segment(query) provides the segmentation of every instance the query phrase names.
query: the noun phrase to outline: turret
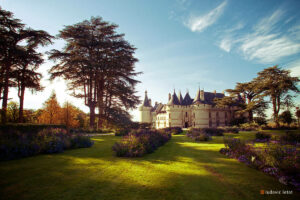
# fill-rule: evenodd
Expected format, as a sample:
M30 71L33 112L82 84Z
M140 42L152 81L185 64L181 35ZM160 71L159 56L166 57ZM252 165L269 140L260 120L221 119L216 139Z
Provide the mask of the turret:
M140 114L140 122L143 123L150 123L152 122L151 113L152 106L151 105L151 99L150 102L147 95L147 91L145 91L145 96L144 100L142 104L139 108Z
M180 105L179 99L178 98L175 92L175 89L174 92L172 96L171 97L171 98L167 104L168 106L175 105Z
M178 99L180 104L182 105L183 103L183 98L180 91L179 90Z
M201 90L200 93L200 97L201 101L205 101L204 92L204 90Z
M199 88L196 95L196 97L194 99L193 104L201 104L202 103L201 100L201 93Z

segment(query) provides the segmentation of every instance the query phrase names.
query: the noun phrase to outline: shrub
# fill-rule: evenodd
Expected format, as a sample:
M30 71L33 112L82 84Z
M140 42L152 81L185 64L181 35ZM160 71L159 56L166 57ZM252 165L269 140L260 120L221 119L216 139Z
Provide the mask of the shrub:
M224 134L224 129L220 128L202 128L203 133L204 133L211 136L223 136Z
M257 132L255 135L256 141L262 142L269 141L271 138L271 134L261 132Z
M229 133L235 133L235 134L239 133L239 128L233 127L225 127L224 130L224 132Z
M212 135L207 134L204 129L194 129L196 128L189 130L186 135L188 136L186 137L189 137L195 140L196 141L208 141L212 139L211 136Z
M88 137L81 135L76 135L71 138L70 145L71 148L87 148L92 146L93 145L93 141Z
M201 133L201 134L195 137L195 141L207 141L211 140L211 136L210 136L206 134Z
M253 147L242 142L238 139L230 138L224 138L224 143L227 148L220 149L220 153L230 157L235 158L251 167L258 169L270 175L277 177L280 182L282 183L291 185L297 188L297 190L300 190L300 178L299 174L300 168L300 151L295 147L289 147L282 145L277 144L277 145L266 148Z
M300 143L300 133L298 133L290 131L286 131L285 133L286 134L280 137L280 141L284 143Z
M254 131L259 129L260 127L258 124L254 123L244 123L239 125L239 129L243 131Z
M254 117L253 119L255 123L256 123L261 126L262 125L267 125L267 121L266 118L262 117Z
M29 124L17 123L13 123L15 124L10 124L0 125L0 133L7 134L19 132L24 134L31 135L37 134L38 132L43 130L46 129L54 129L52 128L66 129L66 126L64 125L43 124Z
M82 134L95 133L99 134L104 133L110 133L113 131L109 129L70 129L70 133L75 134Z
M226 148L228 148L233 151L243 151L245 148L246 144L242 141L240 139L232 138L228 138L224 137L224 144Z
M123 128L125 129L120 129L116 130L115 135L116 136L125 136L129 134L130 130L131 129L127 129Z
M116 142L113 146L113 151L115 151L117 156L124 157L139 157L147 153L151 153L159 147L166 143L167 141L171 139L171 134L169 133L165 133L165 131L161 131L144 129L140 129L135 131L130 132L127 136L124 136L121 141L122 142Z
M225 130L221 128L194 128L189 131L188 132L188 133L193 135L194 134L195 136L201 133L211 136L223 136L224 134L224 132Z
M180 127L168 127L163 129L161 129L168 133L170 133L174 135L182 133L182 128Z
M31 134L21 133L18 131L11 132L10 134L0 134L0 160L7 160L20 158L24 157L31 156L41 153L58 153L62 152L67 149L74 148L88 147L92 146L93 142L88 137L82 136L75 136L67 133L65 129L55 128L49 128L40 131L36 134Z

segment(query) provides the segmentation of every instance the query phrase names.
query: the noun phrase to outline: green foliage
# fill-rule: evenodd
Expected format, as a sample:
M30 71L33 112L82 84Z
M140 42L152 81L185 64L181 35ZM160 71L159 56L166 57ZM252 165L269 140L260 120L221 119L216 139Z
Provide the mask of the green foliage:
M51 50L49 58L55 61L58 61L56 65L52 67L50 71L52 80L60 76L68 81L68 90L75 91L73 95L79 98L83 98L86 106L90 107L90 124L91 128L95 128L95 110L97 106L99 111L98 120L98 125L101 129L105 124L119 128L131 122L128 110L134 108L140 103L139 98L136 94L135 85L140 82L134 78L140 73L135 71L135 64L138 60L134 56L135 48L124 39L124 34L118 34L116 30L118 26L105 21L100 17L92 17L91 19L66 27L60 31L59 38L65 40L66 44L63 50Z
M21 132L16 131L8 133L0 133L0 160L8 160L31 156L43 153L49 154L54 153L58 153L62 152L67 149L76 148L82 148L91 147L93 144L89 137L78 135L74 136L67 133L65 129L54 128L50 129L44 129L35 134L19 133Z
M53 128L59 128L64 129L66 128L65 125L58 125L52 124L54 125L44 124L25 124L19 123L21 124L15 123L13 124L0 125L0 133L3 134L8 134L16 132L18 132L33 135L44 129Z
M10 101L8 104L7 111L7 121L13 123L17 123L19 118L19 105L18 103L14 101Z
M256 83L258 88L263 91L263 96L268 97L269 97L273 107L273 112L274 120L277 126L278 128L279 126L279 119L278 115L282 106L282 105L286 104L287 105L291 105L291 97L289 93L292 92L299 93L299 89L297 87L298 82L300 81L298 77L292 77L289 70L282 69L276 65L276 66L271 67L267 68L262 71L258 73L258 77L254 79Z
M261 132L257 132L255 135L256 140L270 140L271 138L271 134Z
M164 128L163 130L168 133L172 133L170 134L175 135L182 133L182 128L180 127L166 127L168 128Z
M113 151L115 151L117 156L122 157L138 157L142 156L147 153L151 153L159 147L166 143L167 141L171 139L171 134L164 131L150 130L146 130L140 129L142 130L133 131L129 134L128 135L123 137L121 142L119 142L115 143L113 147Z
M231 127L232 126L239 126L241 124L246 123L247 119L244 117L241 117L237 118L232 118L229 123Z
M211 140L211 137L209 135L201 133L202 134L197 135L194 139L196 141L207 141Z
M282 135L280 138L280 141L284 143L300 143L300 133L290 131L286 131L285 134L286 135Z
M227 127L223 128L225 133L235 133L235 134L239 133L239 128L235 127Z
M289 125L294 121L292 114L289 110L287 110L283 112L279 115L279 121L283 123L285 123Z
M261 126L262 125L267 125L267 121L265 117L254 117L254 122Z
M43 61L42 54L36 52L38 47L48 45L53 37L46 32L41 30L34 30L30 28L25 28L25 24L21 24L21 20L14 18L13 13L4 10L0 7L0 56L0 64L1 68L0 73L0 93L3 92L2 99L2 104L1 117L2 123L7 123L7 107L9 88L12 87L18 87L18 95L20 98L20 119L23 119L23 111L22 113L25 88L29 88L34 89L39 88L40 74L36 72L37 68Z

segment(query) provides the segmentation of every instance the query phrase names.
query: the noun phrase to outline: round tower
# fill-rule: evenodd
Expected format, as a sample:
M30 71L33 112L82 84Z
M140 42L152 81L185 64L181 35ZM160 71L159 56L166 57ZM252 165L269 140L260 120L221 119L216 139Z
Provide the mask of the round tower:
M152 123L151 110L152 109L151 105L147 96L147 91L145 91L145 97L143 103L139 108L140 114L140 122L143 123Z

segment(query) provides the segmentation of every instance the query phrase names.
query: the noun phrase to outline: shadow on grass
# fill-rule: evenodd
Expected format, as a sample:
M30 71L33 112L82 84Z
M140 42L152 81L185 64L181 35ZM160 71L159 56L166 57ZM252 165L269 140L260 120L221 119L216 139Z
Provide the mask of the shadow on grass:
M203 142L197 143L183 135L177 135L153 153L140 158L119 158L115 156L111 146L122 138L111 136L96 137L92 139L96 142L92 148L70 150L62 154L37 156L38 157L4 163L0 163L0 194L5 199L260 199L259 189L290 189L275 182L276 180L244 165L233 159L228 159L217 151L224 145L221 137L207 143ZM282 199L282 196L272 196L273 199Z

